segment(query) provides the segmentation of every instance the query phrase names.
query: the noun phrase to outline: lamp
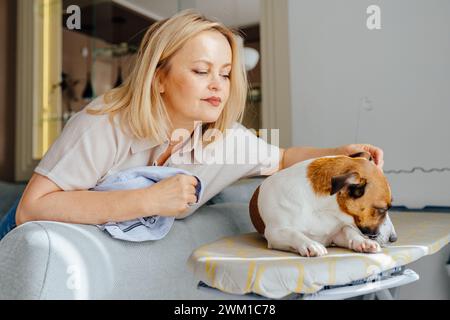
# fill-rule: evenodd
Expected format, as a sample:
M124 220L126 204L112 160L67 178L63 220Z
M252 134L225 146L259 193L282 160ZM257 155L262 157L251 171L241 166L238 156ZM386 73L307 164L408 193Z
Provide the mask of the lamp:
M237 40L240 48L241 54L242 59L245 66L246 71L250 71L251 70L256 66L258 62L260 57L259 53L256 49L249 47L244 47L244 41L242 37L241 36L237 36Z
M259 53L256 49L249 47L244 47L244 59L245 67L247 71L252 70L257 64L259 60Z

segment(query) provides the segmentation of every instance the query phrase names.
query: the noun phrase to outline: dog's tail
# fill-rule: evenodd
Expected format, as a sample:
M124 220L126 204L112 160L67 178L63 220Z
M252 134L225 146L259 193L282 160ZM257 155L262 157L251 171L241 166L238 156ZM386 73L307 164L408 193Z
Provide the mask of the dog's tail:
M265 224L260 215L258 207L258 198L259 190L260 186L258 186L256 190L254 192L249 204L249 208L250 216L252 222L257 231L261 234L264 235L265 228Z

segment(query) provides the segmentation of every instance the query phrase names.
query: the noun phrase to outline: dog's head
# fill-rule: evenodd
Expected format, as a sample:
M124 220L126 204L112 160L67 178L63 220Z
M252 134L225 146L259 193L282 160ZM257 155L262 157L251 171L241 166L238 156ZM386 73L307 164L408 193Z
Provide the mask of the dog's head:
M388 211L391 206L392 201L391 190L388 182L382 171L373 162L370 154L363 152L348 156L343 156L319 158L311 163L308 169L308 176L315 191L322 194L335 195L339 206L342 212L353 217L355 224L360 230L364 234L370 238L384 242L388 240L392 242L397 238L393 226L388 217Z

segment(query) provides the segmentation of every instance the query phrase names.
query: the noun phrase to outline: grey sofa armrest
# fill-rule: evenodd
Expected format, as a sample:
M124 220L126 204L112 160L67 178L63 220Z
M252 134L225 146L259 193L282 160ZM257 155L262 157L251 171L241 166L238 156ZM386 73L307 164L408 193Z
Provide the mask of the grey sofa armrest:
M248 212L248 202L238 202L225 193L226 203L213 203L201 207L194 214L183 220L176 220L173 228L163 240L134 243L114 239L94 226L51 222L30 222L22 225L12 231L0 241L0 299L211 299L222 298L207 291L198 290L196 281L185 263L194 249L204 244L225 236L254 231ZM247 185L247 194L253 193L253 185ZM239 296L228 296L227 298L250 298ZM246 188L243 184L238 188Z
M208 204L212 204L230 202L249 203L254 192L259 185L263 182L266 177L260 176L242 179L241 179L227 187L215 196L208 201Z

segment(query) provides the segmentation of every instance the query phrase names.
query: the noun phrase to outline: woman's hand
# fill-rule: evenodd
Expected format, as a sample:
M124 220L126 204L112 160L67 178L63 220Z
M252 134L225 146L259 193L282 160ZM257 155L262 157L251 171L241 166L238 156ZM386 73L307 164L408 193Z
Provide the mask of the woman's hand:
M197 179L193 176L182 174L179 174L162 180L145 189L148 196L145 197L148 203L146 207L150 210L146 210L148 215L177 216L183 213L188 209L190 205L197 202L196 191Z
M347 144L349 145L344 145L336 148L336 154L350 155L356 153L365 151L370 153L374 161L378 168L382 170L384 163L384 159L383 161L384 154L382 149L372 145L368 144Z

